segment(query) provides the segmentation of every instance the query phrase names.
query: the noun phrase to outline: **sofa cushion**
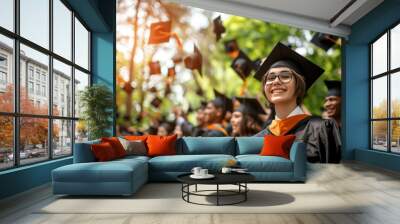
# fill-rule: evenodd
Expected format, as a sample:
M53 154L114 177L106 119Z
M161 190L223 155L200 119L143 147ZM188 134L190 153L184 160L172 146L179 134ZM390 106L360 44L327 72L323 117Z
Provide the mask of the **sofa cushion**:
M217 154L234 155L235 151L235 143L233 137L184 137L179 141L178 150L178 154L190 155L209 154Z
M126 152L126 155L138 155L143 156L147 155L147 149L145 144L146 143L140 140L127 140L124 138L119 137L118 139L119 139Z
M296 138L296 136L294 135L274 136L275 135L266 135L264 138L264 144L262 149L260 153L260 155L265 156L279 156L288 159L290 159L289 155L290 153L290 149L292 145Z
M105 142L111 143L110 144L114 150L115 154L117 158L121 158L125 156L126 156L126 152L123 146L117 137L104 137L100 139L102 140L100 141Z
M110 143L106 142L104 142L97 144L93 144L91 145L91 149L96 159L96 161L100 161L100 162L113 160L117 158L118 158L115 152Z
M148 149L148 156L154 157L155 156L171 155L175 155L176 153L176 145L177 135L175 134L176 135L167 136L149 135L146 141Z
M219 171L227 162L227 161L231 159L236 159L230 155L220 155L210 154L208 155L183 155L167 156L163 156L155 157L149 160L149 170L154 172L155 171L160 171L167 172L171 171L178 172L191 172L192 167L202 167L208 169L213 172Z
M239 155L235 157L238 161L241 168L247 168L249 172L292 172L293 170L293 164L291 160L286 159L282 157L272 156L249 155Z
M258 154L260 153L262 148L263 148L264 138L265 137L237 137L236 140L237 142L236 155L253 154Z
M64 182L127 182L132 181L132 177L134 172L142 172L147 169L143 168L148 165L144 161L131 159L130 161L124 160L118 160L106 162L79 163L67 165L53 170L53 181Z

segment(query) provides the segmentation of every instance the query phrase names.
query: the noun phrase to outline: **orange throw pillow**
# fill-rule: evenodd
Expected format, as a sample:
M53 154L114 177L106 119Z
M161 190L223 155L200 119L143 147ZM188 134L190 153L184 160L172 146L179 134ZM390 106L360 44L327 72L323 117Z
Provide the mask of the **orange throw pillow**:
M170 136L164 136L150 135L148 136L146 141L148 148L148 156L155 157L153 156L170 155L176 155L176 146L177 134Z
M91 145L91 149L97 161L103 162L104 161L109 161L117 158L117 157L113 148L111 144L107 142L102 142L104 143L94 144Z
M109 142L112 147L117 157L118 158L125 157L126 155L126 151L122 145L117 137L103 137L101 140L101 142Z
M140 136L123 136L126 140L133 141L140 140L144 142L146 142L146 140L148 136L147 135L144 135Z
M265 156L279 156L288 159L290 158L290 149L292 145L296 138L296 136L294 135L277 136L271 135L265 135L264 138L264 144L262 149L260 153L260 155Z

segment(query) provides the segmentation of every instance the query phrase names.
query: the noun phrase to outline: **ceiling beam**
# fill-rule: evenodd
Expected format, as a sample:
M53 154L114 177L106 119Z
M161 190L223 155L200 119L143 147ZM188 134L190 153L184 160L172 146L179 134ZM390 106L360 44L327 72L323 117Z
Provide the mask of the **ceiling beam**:
M251 18L258 19L269 22L283 24L295 27L334 35L347 38L351 31L349 26L343 25L339 25L332 27L329 21L303 16L268 8L258 7L250 5L244 3L232 2L225 0L169 0L169 1L183 4L189 6L200 8L207 10L219 12Z
M368 0L358 0L354 1L351 1L351 4L347 6L347 5L341 10L339 14L335 15L330 21L330 25L331 27L335 27L337 26L348 18L357 10L365 4L366 4Z

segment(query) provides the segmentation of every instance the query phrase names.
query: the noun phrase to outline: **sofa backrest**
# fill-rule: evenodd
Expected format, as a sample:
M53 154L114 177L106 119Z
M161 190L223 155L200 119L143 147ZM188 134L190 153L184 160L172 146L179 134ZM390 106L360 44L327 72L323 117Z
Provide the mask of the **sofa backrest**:
M187 154L191 155L200 154L218 154L235 155L235 141L233 137L182 137L177 143L177 154Z
M88 141L79 143L75 143L74 148L73 159L73 163L77 163L94 162L96 161L94 155L91 150L91 145L94 144L98 144L101 142L98 138L98 140Z
M236 137L236 155L251 154L258 154L260 153L263 146L264 141L264 137Z

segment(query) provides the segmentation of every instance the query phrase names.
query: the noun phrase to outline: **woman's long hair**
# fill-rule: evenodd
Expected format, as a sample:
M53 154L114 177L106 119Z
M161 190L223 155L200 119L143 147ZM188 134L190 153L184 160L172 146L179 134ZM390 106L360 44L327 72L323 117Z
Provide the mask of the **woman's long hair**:
M239 136L251 136L256 134L262 130L263 122L257 115L253 115L246 113L242 113L242 119L240 125L240 133L236 134Z

